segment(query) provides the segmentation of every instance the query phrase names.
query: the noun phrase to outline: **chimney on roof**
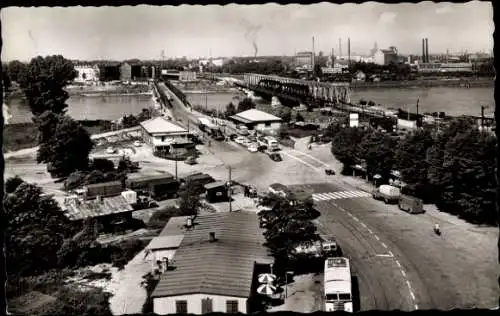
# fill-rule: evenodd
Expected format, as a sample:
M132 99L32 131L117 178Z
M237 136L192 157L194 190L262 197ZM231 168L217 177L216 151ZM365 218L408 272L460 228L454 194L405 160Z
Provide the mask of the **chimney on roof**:
M426 39L422 38L422 62L424 63L426 62L425 49L425 40Z
M215 242L216 240L215 232L210 232L209 235L209 241L211 242Z
M425 38L425 47L426 51L425 52L426 58L426 62L429 63L430 61L429 54L428 39L429 38Z

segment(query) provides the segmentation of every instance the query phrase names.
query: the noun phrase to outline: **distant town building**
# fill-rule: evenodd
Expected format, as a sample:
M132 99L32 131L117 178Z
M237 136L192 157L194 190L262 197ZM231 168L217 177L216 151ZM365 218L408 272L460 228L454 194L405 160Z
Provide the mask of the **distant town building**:
M126 62L120 65L120 79L122 82L131 81L132 79L132 68L130 64Z
M473 67L472 63L419 63L417 66L418 71L421 72L473 72L472 67Z
M295 66L302 67L312 68L313 53L311 52L303 51L305 52L297 52L294 60Z
M216 59L207 59L201 60L199 61L199 65L206 67L212 66L221 67L224 65L225 61L225 59L223 58L220 58Z
M396 48L393 46L386 50L378 50L374 55L374 62L379 65L388 65L392 63L397 63L398 61L398 53Z
M96 65L77 65L74 67L77 74L77 76L74 81L77 82L92 82L99 81L100 71L98 66Z
M365 81L366 79L366 75L363 71L359 70L354 74L354 79L358 81Z
M181 71L179 74L179 80L182 81L193 81L197 80L196 72L190 71Z

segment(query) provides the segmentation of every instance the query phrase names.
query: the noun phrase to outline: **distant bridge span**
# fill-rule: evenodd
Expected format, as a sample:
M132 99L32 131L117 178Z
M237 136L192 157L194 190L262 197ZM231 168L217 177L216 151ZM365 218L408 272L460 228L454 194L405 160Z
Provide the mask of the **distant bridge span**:
M248 73L244 75L244 83L246 87L254 91L268 94L282 98L289 99L300 102L320 101L328 103L339 104L350 104L350 83L329 83L296 79L274 76Z

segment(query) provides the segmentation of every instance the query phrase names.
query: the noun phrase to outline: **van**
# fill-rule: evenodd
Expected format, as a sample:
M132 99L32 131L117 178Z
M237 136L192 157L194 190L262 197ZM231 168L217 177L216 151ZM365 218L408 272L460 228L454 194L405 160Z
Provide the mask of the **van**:
M240 125L238 128L238 133L243 136L245 136L249 135L249 131L247 127L243 125Z
M275 138L268 136L269 137L265 137L264 140L265 145L267 146L270 151L275 151L281 149L279 148L279 144L278 142Z
M412 196L406 195L401 195L399 200L398 205L400 209L411 214L420 214L425 212L423 208L423 203L421 199Z

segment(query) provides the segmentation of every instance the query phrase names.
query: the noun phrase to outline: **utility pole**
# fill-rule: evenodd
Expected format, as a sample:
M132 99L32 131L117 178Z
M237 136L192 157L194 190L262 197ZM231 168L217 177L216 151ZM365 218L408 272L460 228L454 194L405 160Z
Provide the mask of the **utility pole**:
M174 148L175 152L175 179L178 180L178 163L177 148Z
M232 192L231 188L232 180L231 178L232 168L233 167L229 166L229 183L228 187L229 205L229 212L232 212Z
M418 129L419 121L419 99L418 97L416 106L417 122L417 127Z
M484 111L486 107L487 106L481 106L481 131L485 130L484 129Z

